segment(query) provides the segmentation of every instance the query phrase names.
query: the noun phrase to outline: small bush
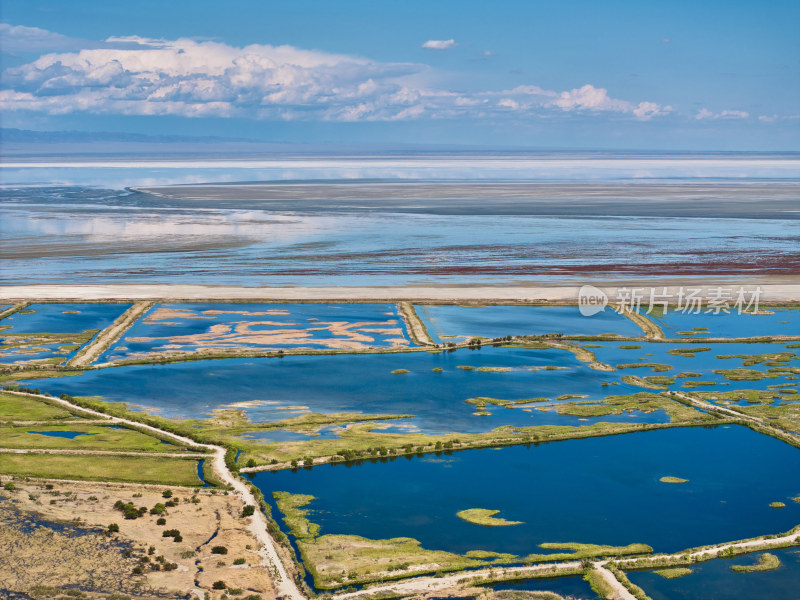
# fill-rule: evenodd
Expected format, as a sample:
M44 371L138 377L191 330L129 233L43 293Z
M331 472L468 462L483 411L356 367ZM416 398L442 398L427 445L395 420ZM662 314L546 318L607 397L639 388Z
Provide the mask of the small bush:
M214 554L224 555L228 553L228 551L227 547L223 546L215 546L211 548L211 553Z
M254 514L255 510L255 506L251 505L247 505L243 507L243 508L241 516L244 517L252 516Z
M235 559L233 563L235 565L241 565L246 563L246 559L241 557L236 559Z
M159 525L165 525L166 523L166 519L162 517L162 518L157 519L156 524Z
M173 494L171 490L166 490L162 493L162 497L165 498L171 498Z
M115 523L113 523L108 525L108 531L114 533L119 532L119 525Z
M212 589L217 590L224 590L228 587L226 585L223 581L219 580L221 581L217 581L212 584Z

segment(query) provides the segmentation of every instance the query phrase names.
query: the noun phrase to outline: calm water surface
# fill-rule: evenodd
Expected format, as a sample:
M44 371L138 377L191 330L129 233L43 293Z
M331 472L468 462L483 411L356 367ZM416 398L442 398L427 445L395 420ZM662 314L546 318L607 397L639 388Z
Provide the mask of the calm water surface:
M675 552L695 546L787 531L800 521L800 504L787 500L797 493L800 450L740 426L709 428L682 428L539 445L456 452L452 454L356 465L329 465L296 471L260 472L252 479L269 499L274 490L314 495L309 520L320 524L322 533L353 534L378 539L406 536L419 539L425 548L462 552L475 549L522 554L534 552L542 542L576 542L621 545L639 542L651 545L656 551ZM487 528L461 521L455 513L466 508L498 509L500 517L524 522L519 526ZM664 484L658 480L667 474L690 480L684 484ZM788 503L781 511L768 506L774 500Z

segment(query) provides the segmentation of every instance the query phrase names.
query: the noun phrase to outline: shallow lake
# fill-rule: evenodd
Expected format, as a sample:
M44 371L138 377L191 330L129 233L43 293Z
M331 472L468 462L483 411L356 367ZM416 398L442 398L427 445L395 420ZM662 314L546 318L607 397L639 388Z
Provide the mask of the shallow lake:
M121 401L146 406L164 416L178 418L203 418L217 408L242 408L253 422L277 421L310 411L327 413L350 412L416 415L411 422L425 433L482 432L507 424L524 426L550 423L579 424L575 418L536 410L542 403L533 404L530 411L488 406L491 416L475 416L476 407L464 400L481 396L512 400L542 397L554 399L563 394L587 394L589 400L603 400L607 394L628 394L642 389L622 384L603 388L600 383L618 381L619 373L591 370L568 352L556 349L537 350L487 347L480 350L435 353L421 352L390 354L231 359L152 365L134 365L91 370L77 376L28 382L55 395L101 396L108 401ZM620 420L663 419L662 415L622 415ZM511 372L479 372L478 367L511 367ZM397 369L408 369L408 374L393 374ZM567 368L546 370L547 366ZM476 367L466 371L459 366Z
M350 349L383 348L397 346L414 346L408 339L405 323L394 304L319 304L306 303L288 304L265 303L162 303L155 306L142 318L115 344L100 357L100 363L136 355L169 351L193 351L200 348L211 349L243 348L257 350L299 348L325 349L338 348Z
M797 349L787 349L785 344L755 343L690 343L678 344L658 342L592 342L583 345L595 353L598 360L616 367L622 364L649 363L669 365L672 369L661 372L654 372L651 367L628 368L617 371L620 377L624 375L648 376L660 375L673 377L682 372L701 373L700 377L683 378L677 379L670 389L680 389L682 385L689 381L715 382L715 385L703 386L696 389L703 390L728 391L739 389L766 389L771 385L793 382L783 376L758 380L732 381L712 371L723 369L735 369L744 366L744 358L718 358L722 356L753 355L786 352L800 353ZM711 350L697 351L693 357L671 354L669 350L694 348L695 350L706 347ZM746 369L766 372L771 366L762 363L745 367ZM800 359L796 357L787 363L792 366L800 366ZM641 347L639 348L623 348L628 345Z
M800 551L797 547L780 550L771 550L770 553L779 557L782 565L776 570L758 573L738 573L731 570L732 565L751 565L757 563L760 552L731 559L718 559L692 565L693 573L680 578L666 579L650 571L628 572L629 579L644 590L653 600L742 600L767 599L797 600L800 596Z
M4 332L14 334L33 333L79 333L89 329L104 329L129 308L132 304L114 303L87 303L71 304L31 304L24 309L2 320L2 325L12 327Z
M462 341L462 338L479 337L495 338L511 335L538 335L552 333L562 333L566 335L588 335L615 334L632 337L644 336L642 331L634 322L612 310L606 310L590 317L582 316L577 306L505 306L497 305L478 307L470 307L454 305L416 305L415 308L435 342L441 343L449 341Z
M667 337L752 337L781 335L792 336L800 336L800 309L761 307L761 310L773 314L740 314L734 309L729 313L704 313L669 311L660 317L650 316L662 329ZM703 328L708 331L691 332L696 328Z
M800 504L788 501L797 491L800 456L798 449L740 426L681 428L545 444L469 451L357 465L327 465L295 471L259 472L252 479L270 500L273 490L315 495L308 519L321 525L321 534L356 534L377 540L405 536L418 539L425 548L464 552L475 549L522 554L536 552L542 542L573 542L622 545L638 542L649 544L657 551L675 552L689 547L787 531L800 521ZM520 525L490 528L464 522L455 513L468 508L499 509L498 517L524 522ZM659 478L669 475L690 480L683 484L661 483ZM777 510L768 507L772 501L786 501L786 509Z

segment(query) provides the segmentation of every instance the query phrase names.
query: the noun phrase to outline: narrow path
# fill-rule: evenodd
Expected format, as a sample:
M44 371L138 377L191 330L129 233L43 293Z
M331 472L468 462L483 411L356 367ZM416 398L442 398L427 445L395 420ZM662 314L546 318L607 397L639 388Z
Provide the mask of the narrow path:
M436 344L430 336L425 325L417 313L412 303L408 302L397 302L398 310L406 323L410 339L415 343L421 346L431 346Z
M88 365L98 358L100 354L118 339L148 310L153 306L154 302L136 302L124 313L119 317L108 327L97 335L71 359L65 365L75 367Z
M0 320L1 320L21 310L30 305L30 302L21 302L14 305L0 312Z
M667 394L676 396L685 400L695 407L706 411L713 410L756 425L766 432L772 434L772 436L786 441L785 437L794 438L800 438L794 432L783 430L772 425L760 418L740 412L725 406L715 404L683 392L673 391Z
M246 505L260 506L247 485L230 472L225 463L225 447L200 443L186 437L135 421L102 413L75 405L66 400L49 396L22 393L20 392L6 391L6 393L44 398L53 403L61 404L65 407L81 411L114 423L122 423L172 439L190 447L203 449L213 452L211 463L216 474L223 483L230 486ZM251 519L249 528L260 544L262 557L271 568L278 596L293 600L307 600L295 583L281 560L274 541L267 530L267 519L263 512L257 509Z
M532 577L538 574L546 573L550 575L557 576L559 572L570 571L581 568L581 563L577 561L541 564L522 567L499 567L468 571L462 571L438 577L428 576L418 577L385 584L378 585L354 592L336 594L334 598L343 599L356 598L363 595L370 595L382 593L390 593L403 595L419 594L449 588L462 583L469 583L471 579L493 576L499 578L506 576L511 577L528 574Z
M652 320L644 314L630 310L624 310L620 313L635 323L643 332L646 338L653 339L664 339L665 336L663 330Z
M614 596L606 600L637 600L637 598L618 580L614 574L605 567L605 563L594 563L593 568L614 591Z

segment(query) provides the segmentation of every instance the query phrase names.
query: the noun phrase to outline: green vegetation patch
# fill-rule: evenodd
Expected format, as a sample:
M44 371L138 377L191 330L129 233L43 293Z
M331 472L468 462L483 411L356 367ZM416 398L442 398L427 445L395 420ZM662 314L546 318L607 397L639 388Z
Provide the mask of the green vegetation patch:
M781 564L780 560L776 555L769 553L764 553L759 556L759 561L754 565L735 565L731 566L731 570L738 573L747 573L771 571L777 569Z
M669 579L674 579L678 578L683 577L692 573L694 571L690 568L682 567L677 567L673 568L669 568L654 570L653 572L658 575L664 578Z
M32 396L23 396L0 391L0 422L7 421L40 421L70 418L78 418L74 414L63 408Z
M699 352L703 352L710 351L712 347L701 347L697 347L681 348L675 348L668 350L668 354L674 355L676 356L693 357Z
M712 370L716 374L722 375L727 379L731 381L758 381L769 377L767 374L761 371L741 368L735 369L722 369Z
M518 521L513 521L502 518L494 517L501 511L497 510L478 508L472 508L460 511L456 513L459 518L470 523L487 527L510 526L522 524L524 522Z
M660 482L665 483L680 484L688 482L690 480L672 476L664 476L659 479Z
M99 460L97 456L83 455L22 454L0 454L0 473L9 475L59 479L71 479L181 485L186 486L198 486L203 485L197 475L197 460L163 457L134 457L104 456Z
M316 538L319 534L319 525L310 522L307 517L308 510L304 508L316 498L312 495L298 494L292 494L287 492L277 491L272 493L277 505L284 518L284 522L292 535L299 540L303 540Z
M579 543L543 543L539 546L546 550L556 550L567 551L548 554L530 554L523 559L526 563L576 560L614 556L637 555L649 554L653 553L653 548L646 544L636 543L625 546L615 546Z
M770 508L777 509L781 509L786 507L786 504L783 502L777 501L769 504Z
M405 369L395 369L390 373L398 375L401 374L406 374L410 372L409 370Z

